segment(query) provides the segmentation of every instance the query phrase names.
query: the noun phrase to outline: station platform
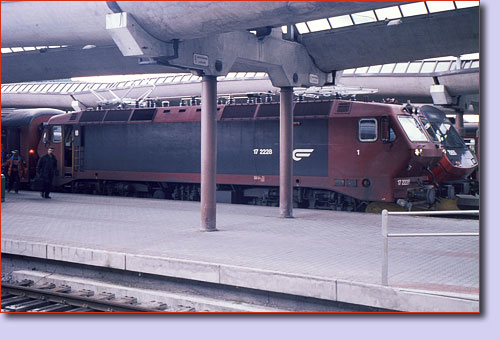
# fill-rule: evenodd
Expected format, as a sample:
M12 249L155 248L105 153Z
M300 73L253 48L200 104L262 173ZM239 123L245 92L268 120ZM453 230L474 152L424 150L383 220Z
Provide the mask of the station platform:
M217 232L203 232L200 228L200 203L196 202L52 193L52 199L42 199L38 192L21 191L17 194L9 193L1 207L1 252L6 253L159 275L356 304L401 311L420 312L479 312L479 237L449 237L389 238L389 255L388 286L381 286L383 247L380 215L320 210L294 209L294 219L280 219L278 207L217 204ZM469 220L429 217L389 216L389 232L416 233L478 232L479 220Z

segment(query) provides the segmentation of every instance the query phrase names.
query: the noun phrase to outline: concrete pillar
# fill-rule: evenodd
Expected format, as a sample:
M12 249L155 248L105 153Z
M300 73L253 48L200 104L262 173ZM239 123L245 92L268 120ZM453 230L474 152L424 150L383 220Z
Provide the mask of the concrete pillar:
M201 116L201 227L203 231L216 231L216 172L217 150L217 127L216 123L217 115L217 78L214 76L202 76Z
M464 137L465 135L464 123L463 116L463 112L458 112L456 113L455 124L455 128L458 132L461 137Z
M293 102L293 87L282 87L280 93L280 207L280 217L287 218L293 218L293 161L292 157L293 147L293 112L292 108Z

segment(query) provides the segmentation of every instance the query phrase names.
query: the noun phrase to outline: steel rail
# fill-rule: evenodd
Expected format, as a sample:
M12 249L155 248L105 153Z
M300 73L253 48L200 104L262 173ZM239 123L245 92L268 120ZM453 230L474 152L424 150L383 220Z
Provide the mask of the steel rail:
M66 293L61 293L43 289L39 289L31 287L27 287L6 283L2 283L1 286L2 293L9 293L15 295L44 300L52 302L65 304L73 306L90 308L97 311L108 312L163 312L159 310L140 306L139 305L125 304L111 300L103 300L95 299L95 297L85 297L73 295Z

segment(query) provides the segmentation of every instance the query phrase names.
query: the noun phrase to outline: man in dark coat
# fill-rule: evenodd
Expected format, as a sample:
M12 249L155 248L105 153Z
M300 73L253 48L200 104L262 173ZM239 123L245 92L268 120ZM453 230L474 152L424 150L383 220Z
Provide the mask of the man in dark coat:
M37 164L37 173L43 181L43 187L40 195L44 198L48 199L52 198L49 195L51 191L52 185L52 181L57 169L57 161L54 155L53 156L54 149L53 147L49 147L47 155L42 156L39 160Z

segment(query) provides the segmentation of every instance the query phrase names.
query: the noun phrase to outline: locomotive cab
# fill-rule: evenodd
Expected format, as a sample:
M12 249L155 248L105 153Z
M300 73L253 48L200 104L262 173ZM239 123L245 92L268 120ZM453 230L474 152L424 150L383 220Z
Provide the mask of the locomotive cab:
M21 184L25 185L29 184L30 180L36 175L36 167L39 157L47 153L45 151L39 152L39 142L41 138L44 124L52 117L64 113L63 111L52 109L47 109L42 108L38 109L17 109L2 115L2 149L6 154L11 151L17 149L25 164L25 171L21 179Z
M444 154L437 165L432 168L433 179L439 184L445 186L453 187L453 191L457 193L469 194L471 186L476 186L468 183L470 175L478 168L478 162L476 157L465 143L456 130L443 111L431 106L421 106L419 117L431 137L442 145ZM450 193L450 198L453 198L454 193Z
M41 156L47 153L49 147L54 147L54 155L56 156L58 168L54 180L54 185L57 186L63 185L70 181L73 176L74 168L75 170L74 162L75 158L74 153L75 153L74 140L74 135L73 126L69 125L59 124L55 121L51 121L51 123L44 126L41 139L38 148L38 152ZM66 118L64 114L61 118ZM75 150L79 150L77 146Z

